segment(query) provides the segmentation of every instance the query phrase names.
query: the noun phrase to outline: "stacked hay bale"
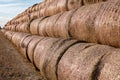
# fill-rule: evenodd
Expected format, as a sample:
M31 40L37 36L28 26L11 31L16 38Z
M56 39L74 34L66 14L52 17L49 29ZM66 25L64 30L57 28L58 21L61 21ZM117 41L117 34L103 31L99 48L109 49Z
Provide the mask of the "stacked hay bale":
M47 80L120 80L120 76L119 72L120 70L120 35L120 1L118 0L107 0L109 1L101 0L45 0L44 2L36 4L26 10L7 23L2 31L6 37L7 38L20 50L22 55L28 59L40 72L41 75Z

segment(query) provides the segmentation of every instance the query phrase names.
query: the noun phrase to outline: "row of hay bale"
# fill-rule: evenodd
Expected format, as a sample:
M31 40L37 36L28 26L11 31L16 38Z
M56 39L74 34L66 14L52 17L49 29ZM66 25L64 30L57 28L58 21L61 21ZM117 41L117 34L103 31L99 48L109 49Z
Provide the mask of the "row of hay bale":
M30 62L34 64L37 69L40 70L41 75L47 80L120 80L120 49L114 48L109 46L96 44L94 43L88 43L76 40L71 39L69 38L65 39L59 38L41 37L36 35L32 35L28 33L15 32L3 30L2 31L6 37L7 38L14 44L17 46L17 47L21 52Z
M67 11L78 8L81 6L89 4L101 2L105 1L107 0L49 0L45 1L41 3L36 4L26 10L22 13L17 16L13 19L12 18L12 22L11 20L7 25L14 24L18 24L22 22L27 22L37 18L48 16L50 16L54 15L58 13Z
M103 0L44 0L46 1L41 3L33 6L29 8L24 12L20 14L8 23L6 25L1 31L4 33L5 37L11 41L14 45L16 45L19 50L23 56L27 58L40 72L40 73L45 79L46 80L120 80L120 25L120 0L107 0L109 1ZM46 10L46 13L50 14L49 16L45 16L35 17L34 19L30 19L30 16L34 15L38 16L37 11L37 6L43 5L44 3L47 4L40 8L39 7L39 11ZM93 4L80 7L79 3L83 4L85 2L83 1L90 2L89 4L96 2L101 2L100 3ZM76 6L73 8L70 11L66 5L69 5L67 3L72 4L69 6ZM56 11L57 10L59 12L54 12L54 10ZM24 18L20 20L18 20L20 18ZM105 1L107 2L102 2L100 1ZM107 45L102 45L102 44L106 44ZM110 47L110 46L114 46L115 47ZM99 43L101 44L96 44Z
M115 0L113 1L109 1L101 3L99 3L87 6L84 6L77 9L75 9L68 11L60 13L57 14L49 17L43 17L27 22L25 22L18 24L9 25L4 28L7 30L9 30L21 32L27 32L32 34L36 34L41 36L50 37L60 37L67 38L71 37L76 39L84 41L91 42L99 43L116 47L120 47L120 0Z

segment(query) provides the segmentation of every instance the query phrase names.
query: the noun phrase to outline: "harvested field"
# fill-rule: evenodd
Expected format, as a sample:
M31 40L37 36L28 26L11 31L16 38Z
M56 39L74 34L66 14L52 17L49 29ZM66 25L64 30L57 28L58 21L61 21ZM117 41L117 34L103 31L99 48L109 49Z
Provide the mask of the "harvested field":
M31 64L30 64L28 60L24 59L24 57L20 54L19 53L15 47L9 42L11 41L9 41L5 38L4 38L2 33L1 32L0 30L0 80L42 80L42 78L37 70L35 70L34 66Z

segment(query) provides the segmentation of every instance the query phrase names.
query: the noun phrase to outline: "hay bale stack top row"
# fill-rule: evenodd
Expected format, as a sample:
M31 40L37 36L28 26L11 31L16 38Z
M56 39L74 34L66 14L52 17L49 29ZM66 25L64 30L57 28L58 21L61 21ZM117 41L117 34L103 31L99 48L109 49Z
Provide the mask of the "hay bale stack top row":
M30 17L23 17L25 16L20 17L20 20L19 23L15 23L17 22L15 21L19 19L12 20L9 22L16 22L9 24L8 22L4 28L4 29L9 30L20 32L25 32L33 34L35 34L46 37L54 37L59 38L57 37L66 38L71 38L69 37L83 41L95 43L98 43L112 46L116 47L120 47L120 8L119 3L120 5L120 0L113 0L115 1L109 0L104 2L97 0L97 1L95 0L92 2L92 0L91 1L91 3L95 2L94 4L90 4L88 0L88 2L89 4L82 6L76 6L75 8L75 5L79 5L79 1L81 0L56 0L52 1L53 0L48 1L50 0L40 3L42 4L36 5L33 8L33 9L36 7L46 3L48 7L46 8L44 13L41 13L42 9L39 9L35 11L33 10L33 12L31 13L26 13L30 15L29 16ZM69 3L69 1L74 3L73 6L74 6L72 9L68 10L66 8L67 3ZM54 7L54 9L50 7L54 2L55 3L54 5L60 6L58 7ZM52 15L46 15L46 13L51 14L52 12ZM36 11L40 12L38 15L36 12ZM44 14L44 16L38 16L42 14ZM26 10L30 10L32 9L28 9ZM23 20L27 19L26 20L26 21ZM27 11L23 12L24 13ZM24 15L27 16L28 16L28 15ZM45 7L44 5L43 7ZM24 21L21 21L22 20Z

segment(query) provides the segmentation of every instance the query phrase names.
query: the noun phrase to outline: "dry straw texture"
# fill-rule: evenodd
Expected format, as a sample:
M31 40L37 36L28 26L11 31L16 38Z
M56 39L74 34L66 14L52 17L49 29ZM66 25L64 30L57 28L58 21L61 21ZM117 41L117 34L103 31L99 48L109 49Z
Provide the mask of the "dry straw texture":
M22 55L26 57L29 61L33 63L35 67L39 70L41 75L46 79L44 80L120 80L120 48L120 0L109 0L105 2L102 2L106 0L45 0L44 2L36 4L29 8L7 23L2 31L7 39L8 39L21 51ZM95 3L97 4L92 4ZM17 32L12 32L15 31ZM104 44L106 45L101 45ZM112 46L114 47L109 47ZM113 48L116 47L118 48Z

